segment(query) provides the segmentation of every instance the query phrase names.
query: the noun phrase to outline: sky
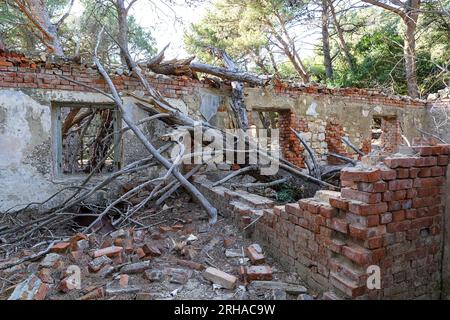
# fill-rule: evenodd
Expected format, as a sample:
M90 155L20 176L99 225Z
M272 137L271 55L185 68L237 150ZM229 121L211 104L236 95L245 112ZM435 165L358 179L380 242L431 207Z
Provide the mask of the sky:
M181 0L171 0L176 4L168 6L160 0L139 0L134 3L130 13L135 17L138 24L150 30L156 41L157 45L159 51L170 42L170 45L165 54L166 59L177 58L184 58L190 55L184 50L183 38L184 32L191 24L199 21L211 6L211 1L205 0L199 5L194 7L186 5L186 2ZM313 55L314 48L320 38L316 29L306 31L306 26L293 31L302 34L302 39L301 48L299 48L300 55L304 57ZM83 10L83 6L79 0L75 0L72 12L75 16L80 16Z
M151 30L156 40L159 50L163 48L170 41L170 45L165 54L167 58L182 58L188 56L188 54L183 47L183 38L184 32L191 24L199 21L206 12L210 2L194 7L190 7L186 5L184 1L178 0L174 0L179 4L169 7L165 6L156 0L158 8L156 11L148 1L144 0L140 0L135 3L131 12L135 17L138 23L142 26Z

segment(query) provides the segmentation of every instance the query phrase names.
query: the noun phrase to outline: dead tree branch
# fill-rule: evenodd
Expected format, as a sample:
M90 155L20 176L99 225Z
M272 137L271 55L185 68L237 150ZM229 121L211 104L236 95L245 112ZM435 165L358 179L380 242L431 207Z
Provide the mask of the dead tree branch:
M343 142L353 150L361 156L364 156L365 155L361 150L351 143L347 137L343 137L341 138L342 142Z
M100 62L97 57L97 50L98 44L101 39L101 33L97 42L97 46L94 52L93 58L94 62L97 66L99 72L105 80L110 88L114 101L116 105L122 113L122 117L125 122L131 129L146 148L154 157L161 164L168 170L170 169L172 164L160 154L154 146L148 140L140 129L135 125L125 109L118 93L111 79L101 63ZM177 169L173 169L173 174L193 197L198 200L208 213L210 217L210 223L212 224L217 221L217 211L201 193L187 180L184 177ZM129 52L125 52L126 55L130 64L131 70L135 73L150 95L156 98L160 95L155 90L151 88L146 79L142 75L140 70L133 61L129 55Z

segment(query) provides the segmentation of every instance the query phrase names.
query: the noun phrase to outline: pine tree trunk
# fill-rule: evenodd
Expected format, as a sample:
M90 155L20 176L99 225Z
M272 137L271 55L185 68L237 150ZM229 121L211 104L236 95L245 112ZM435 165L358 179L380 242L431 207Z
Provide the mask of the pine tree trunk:
M129 65L129 61L127 61L127 56L126 52L128 52L128 35L127 14L127 10L125 6L124 0L116 0L115 5L117 10L118 18L118 41L120 48L120 53L121 61L122 65L127 66Z
M418 16L418 10L420 6L420 0L410 0L407 5L406 15L403 19L405 26L404 49L405 67L408 95L415 98L418 97L417 68L416 59L416 50L415 33L417 24Z
M327 79L331 79L333 76L332 62L331 58L330 49L329 37L328 22L328 7L327 0L322 0L322 15L321 19L322 27L322 40L323 50L324 62L326 77Z
M336 32L338 36L338 42L340 46L344 53L344 55L351 70L354 70L354 66L353 57L350 52L349 48L345 40L343 33L343 31L337 18L336 14L332 0L327 0L333 22Z
M65 56L62 47L59 37L57 33L57 29L55 25L51 22L49 14L43 0L28 0L24 1L15 1L19 8L36 27L42 35L42 39L49 52L57 56L63 57Z

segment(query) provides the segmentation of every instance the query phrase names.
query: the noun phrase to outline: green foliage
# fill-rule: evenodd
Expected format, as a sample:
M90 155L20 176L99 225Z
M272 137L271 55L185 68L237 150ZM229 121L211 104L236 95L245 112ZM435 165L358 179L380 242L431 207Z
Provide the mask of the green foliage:
M103 0L94 1L88 0L82 0L85 9L80 18L78 19L72 15L68 17L60 27L58 33L64 48L65 53L69 56L74 54L79 41L81 56L90 59L97 35L102 24L106 26L108 32L114 39L118 36L117 15L114 7L109 1ZM9 49L31 53L36 53L46 50L37 36L36 28L17 8L7 1L0 1L0 37ZM156 45L150 31L141 27L133 16L128 16L129 40L130 53L138 60L147 59L156 53ZM104 60L110 63L116 63L120 62L119 48L112 38L106 35L103 39L99 54ZM53 23L57 22L66 11L70 0L45 0L46 6Z
M229 55L235 60L239 62L245 61L249 54L258 54L264 47L268 45L268 40L264 33L258 20L258 11L256 7L244 5L249 1L223 0L214 2L214 8L208 11L204 18L197 23L192 25L190 30L185 35L185 44L188 52L194 54L202 60L209 63L213 63L214 59L207 50L208 47L212 46L226 50Z
M99 55L104 61L108 61L111 65L120 63L120 50L114 39L118 39L118 32L117 13L115 8L109 1L103 0L101 1L81 0L85 8L78 26L74 20L75 26L71 27L71 31L78 34L70 39L72 48L76 46L77 36L81 36L81 54L87 58L91 55L98 34L102 25L105 26L106 33L102 40L99 50ZM133 16L129 15L127 20L129 41L129 50L134 59L139 60L145 60L152 56L156 53L156 44L151 32L141 27Z
M388 11L376 7L349 9L343 3L335 2L338 18L344 31L344 37L354 61L354 68L350 69L339 42L334 25L330 23L331 45L331 54L333 58L333 79L326 79L323 61L323 55L320 40L313 57L302 59L311 75L311 80L334 87L356 87L377 88L394 93L407 94L403 47L404 24L398 16ZM204 18L192 26L185 36L185 43L188 51L196 55L199 59L213 64L215 60L204 47L215 46L224 49L245 68L258 73L274 72L273 66L266 54L270 50L278 51L277 60L277 68L281 77L287 79L298 79L297 73L285 55L279 54L280 50L274 47L270 29L265 21L270 21L276 28L280 28L274 13L280 13L288 22L288 27L294 24L319 23L320 15L310 5L313 1L249 0L220 0L215 2ZM450 19L444 15L421 13L416 33L417 69L419 88L422 96L441 89L450 81L448 72L441 71L450 65ZM423 3L424 10L434 11L442 9L431 2ZM439 0L443 7L450 8L450 0ZM290 31L293 36L300 36L295 29Z
M302 192L299 190L287 184L283 184L279 190L277 192L276 196L276 200L282 203L291 203L296 201L302 198Z

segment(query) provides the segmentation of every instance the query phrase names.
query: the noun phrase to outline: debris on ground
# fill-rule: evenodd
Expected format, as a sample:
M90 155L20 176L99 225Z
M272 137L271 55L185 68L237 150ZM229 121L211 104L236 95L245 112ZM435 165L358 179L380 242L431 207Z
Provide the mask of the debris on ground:
M154 216L145 223L155 226L148 228L129 227L103 233L99 232L87 234L76 233L69 237L53 244L46 254L37 259L28 260L6 269L0 270L0 299L21 300L64 300L68 299L87 300L113 299L117 300L190 299L307 299L307 289L298 282L297 277L287 273L265 253L262 247L241 235L235 226L223 219L205 229L204 214L199 206L191 202L188 206L168 209L159 216ZM15 255L0 261L1 266L35 254L34 250L25 249Z

